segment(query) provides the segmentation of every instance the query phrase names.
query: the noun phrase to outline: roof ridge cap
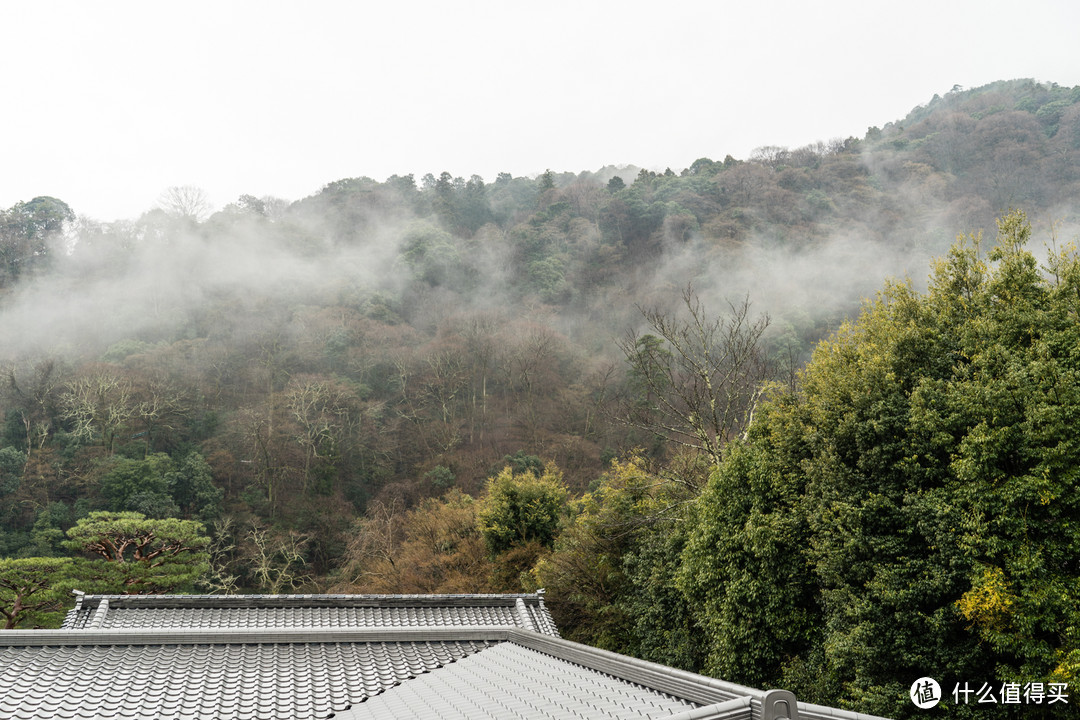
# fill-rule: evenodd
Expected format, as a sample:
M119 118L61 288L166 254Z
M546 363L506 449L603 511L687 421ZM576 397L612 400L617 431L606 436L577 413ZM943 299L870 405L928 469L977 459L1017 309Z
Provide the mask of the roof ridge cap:
M113 609L141 607L164 608L169 607L231 608L240 607L484 607L515 607L519 600L530 605L543 604L543 596L536 594L290 594L198 595L179 594L175 595L86 595L79 598L77 610L86 610L108 601Z
M400 642L506 641L508 632L517 628L509 625L426 627L304 628L279 627L275 628L137 628L41 630L11 630L0 633L0 646L149 645L193 645Z
M136 594L81 594L85 599L120 598L288 598L411 598L507 598L541 599L544 595L542 591L530 593L281 593L277 594L255 593L222 594L196 593Z

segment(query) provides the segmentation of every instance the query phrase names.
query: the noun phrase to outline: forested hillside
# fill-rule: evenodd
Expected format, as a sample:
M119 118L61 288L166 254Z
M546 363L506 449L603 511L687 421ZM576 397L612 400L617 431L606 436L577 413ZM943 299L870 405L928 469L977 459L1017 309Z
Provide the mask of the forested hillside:
M114 592L477 592L546 587L561 628L572 639L757 686L789 686L803 698L896 716L908 714L907 687L922 674L959 680L1070 681L1079 661L1075 470L1078 262L1070 242L1080 227L1080 88L1012 81L948 93L865 135L797 148L765 147L746 158L705 159L663 172L627 167L493 179L441 175L343 178L296 202L245 195L213 214L198 188L172 188L139 219L106 222L81 216L60 198L36 197L0 212L0 555L0 591L9 627L55 622L68 588ZM956 236L981 231L985 239L954 246Z

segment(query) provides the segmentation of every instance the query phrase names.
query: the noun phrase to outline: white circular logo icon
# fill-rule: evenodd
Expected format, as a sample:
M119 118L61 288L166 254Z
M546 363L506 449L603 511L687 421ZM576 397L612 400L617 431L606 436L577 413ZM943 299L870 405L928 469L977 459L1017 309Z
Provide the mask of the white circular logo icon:
M941 691L940 686L937 681L930 677L921 677L912 684L910 691L910 696L913 703L921 709L927 709L935 707L941 700Z

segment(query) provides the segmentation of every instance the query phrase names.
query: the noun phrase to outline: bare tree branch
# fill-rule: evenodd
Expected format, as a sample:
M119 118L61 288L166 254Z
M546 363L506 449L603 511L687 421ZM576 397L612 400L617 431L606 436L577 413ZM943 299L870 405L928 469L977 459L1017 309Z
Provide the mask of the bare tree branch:
M692 286L688 285L682 295L685 312L680 317L654 308L638 308L652 332L641 334L632 330L618 343L629 366L629 378L624 390L616 400L618 418L625 423L662 437L666 442L704 453L714 465L721 461L723 446L747 426L770 370L770 364L761 346L761 339L769 324L768 315L751 316L749 299L738 304L730 303L727 315L713 317L706 311Z
M185 185L187 186L172 186L163 191L158 201L159 205L167 212L178 217L190 219L199 222L207 215L212 207L205 191L195 186Z

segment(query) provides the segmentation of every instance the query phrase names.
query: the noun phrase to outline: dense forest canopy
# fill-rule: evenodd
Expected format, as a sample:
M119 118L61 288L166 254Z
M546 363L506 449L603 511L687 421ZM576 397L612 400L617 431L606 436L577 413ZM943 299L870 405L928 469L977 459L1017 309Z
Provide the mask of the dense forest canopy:
M924 674L1027 680L1072 679L1077 666L1076 543L1066 526L1075 493L1070 423L1076 394L1076 257L1065 245L1080 229L1080 89L1018 80L951 92L866 135L795 148L763 147L746 159L704 157L677 171L619 167L530 178L435 175L340 179L296 202L245 195L214 213L197 187L172 188L139 219L103 222L80 216L61 199L36 196L0 214L0 562L0 591L8 627L54 622L69 587L117 592L215 591L479 592L546 587L566 636L750 685L786 685L810 699L893 715L909 713L905 684ZM119 563L94 547L128 543L167 527L188 560ZM982 230L988 239L954 247L955 235Z

